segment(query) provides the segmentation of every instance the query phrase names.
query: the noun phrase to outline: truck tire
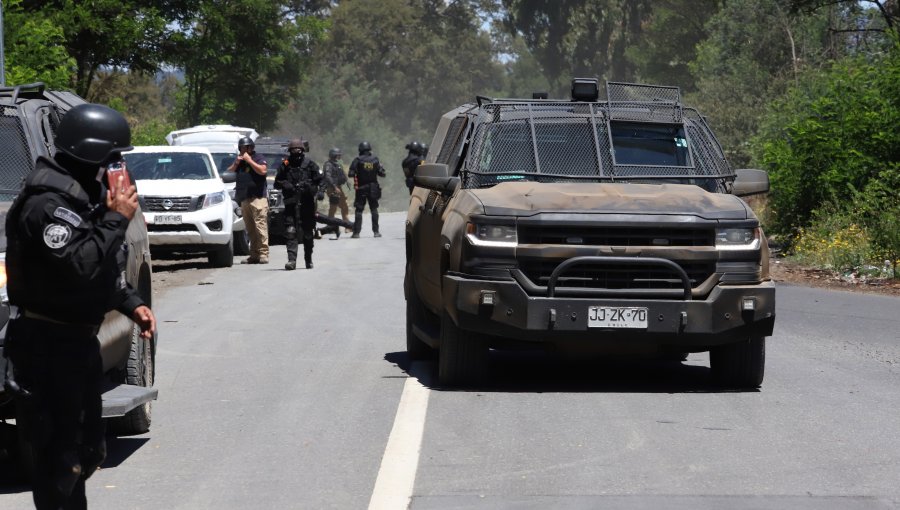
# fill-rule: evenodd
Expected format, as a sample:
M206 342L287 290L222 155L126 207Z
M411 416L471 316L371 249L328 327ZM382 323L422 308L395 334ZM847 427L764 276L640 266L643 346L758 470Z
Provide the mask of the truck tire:
M415 292L411 292L406 304L406 347L409 360L422 360L431 358L434 354L434 350L427 344L416 336L413 330L413 326L416 322L421 321L422 314L421 309L421 305L418 296Z
M482 383L487 380L489 365L489 348L485 339L482 335L459 329L445 310L441 317L441 343L439 351L438 378L440 384L450 386L470 386Z
M232 267L234 258L233 239L230 239L225 245L208 252L208 261L213 267L220 268Z
M246 230L233 231L233 239L232 241L234 254L242 256L250 254L250 246L249 237L247 234Z
M710 350L710 363L713 378L718 384L729 387L737 388L754 389L760 386L764 378L765 356L765 337L751 337L744 341L718 346Z
M140 328L135 324L132 329L132 336L131 351L126 365L123 383L131 385L146 387L152 387L155 374L155 358L152 347L151 342L140 336ZM108 423L110 429L114 435L122 436L142 434L148 432L151 424L152 406L152 401L148 401L132 410L123 416L110 419Z

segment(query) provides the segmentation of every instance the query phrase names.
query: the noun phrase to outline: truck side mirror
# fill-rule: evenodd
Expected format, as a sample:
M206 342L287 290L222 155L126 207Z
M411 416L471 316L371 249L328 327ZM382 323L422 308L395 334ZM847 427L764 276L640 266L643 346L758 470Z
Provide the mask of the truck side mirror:
M460 184L459 177L453 177L449 175L449 168L447 164L435 163L427 163L416 168L413 180L416 186L440 192L444 194L452 194Z
M220 174L221 178L224 183L232 183L236 182L236 173L234 172L229 172L225 172Z
M766 171L757 169L736 169L736 178L733 184L732 191L734 195L741 197L759 194L767 193L770 188L768 175Z

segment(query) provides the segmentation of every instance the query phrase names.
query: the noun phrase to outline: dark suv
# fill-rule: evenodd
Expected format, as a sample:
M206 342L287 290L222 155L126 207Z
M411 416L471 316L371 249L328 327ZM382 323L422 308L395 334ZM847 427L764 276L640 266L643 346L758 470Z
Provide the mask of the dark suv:
M6 270L5 263L6 241L5 225L7 210L23 185L25 177L32 171L37 157L51 155L55 152L54 135L60 120L71 107L85 102L81 97L67 92L46 91L42 83L0 88L0 137L5 155L0 160L0 291L0 322L0 419L14 418L15 412L12 397L4 388L7 371L7 359L2 355L3 341L10 312L6 291ZM141 337L139 328L129 319L114 310L107 315L99 333L104 370L108 376L109 390L104 394L103 411L104 417L115 417L110 424L111 430L123 435L144 433L149 430L151 418L151 400L156 399L156 390L151 387L153 383L156 340L146 341ZM142 215L139 210L129 225L126 235L128 247L127 279L149 305L152 300L151 263L148 238Z
M740 197L768 191L768 177L760 170L732 170L705 119L695 110L682 105L678 88L608 82L606 101L600 101L597 80L575 80L572 101L480 98L445 114L438 125L426 163L417 170L406 223L407 350L414 359L439 349L438 378L444 384L478 383L488 375L488 349L538 347L575 351L682 358L686 353L709 351L713 376L728 386L757 387L763 380L766 337L772 334L775 314L775 287L768 274L768 247L756 215Z

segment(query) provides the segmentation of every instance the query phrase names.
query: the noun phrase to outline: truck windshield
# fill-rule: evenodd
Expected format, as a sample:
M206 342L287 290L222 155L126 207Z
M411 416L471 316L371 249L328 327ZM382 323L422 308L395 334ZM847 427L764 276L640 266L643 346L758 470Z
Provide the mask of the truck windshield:
M672 125L611 121L610 130L615 164L623 165L640 165L682 167L689 166L689 154L683 126L679 125Z
M209 159L203 153L157 152L147 153L128 153L124 155L129 172L134 180L149 180L178 179L199 180L210 179L214 177Z

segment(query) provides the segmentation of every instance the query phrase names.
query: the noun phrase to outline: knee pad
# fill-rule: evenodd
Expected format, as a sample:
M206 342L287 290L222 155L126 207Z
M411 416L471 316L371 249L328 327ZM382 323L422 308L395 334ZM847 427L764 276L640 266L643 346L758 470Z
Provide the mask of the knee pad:
M288 226L285 230L285 238L291 240L295 239L296 237L296 228L292 226Z

